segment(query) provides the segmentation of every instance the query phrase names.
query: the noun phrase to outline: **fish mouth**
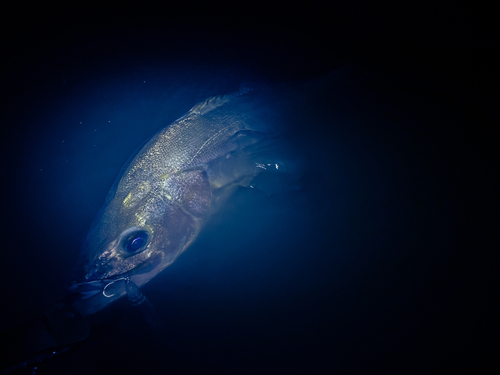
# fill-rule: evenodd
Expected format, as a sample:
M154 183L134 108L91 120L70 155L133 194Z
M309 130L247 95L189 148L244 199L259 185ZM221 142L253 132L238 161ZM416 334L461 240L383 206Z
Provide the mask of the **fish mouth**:
M117 274L113 273L113 267L106 262L101 262L94 265L79 282L78 280L73 284L80 284L95 283L100 281L107 282L121 278L132 277L133 275L140 274L149 273L160 265L163 257L159 254L157 254L145 262L127 271Z
M121 280L130 280L131 274L124 273L119 275L115 275L111 277L97 278L93 278L80 282L75 282L71 285L69 289L70 295L80 296L76 298L85 300L95 296L102 293L106 297L111 297L115 294L105 292L107 291L105 290L111 285Z
M84 277L84 282L88 282L107 279L110 272L109 268L111 268L106 264L96 264L90 269ZM113 278L115 277L109 277L111 278L109 279Z

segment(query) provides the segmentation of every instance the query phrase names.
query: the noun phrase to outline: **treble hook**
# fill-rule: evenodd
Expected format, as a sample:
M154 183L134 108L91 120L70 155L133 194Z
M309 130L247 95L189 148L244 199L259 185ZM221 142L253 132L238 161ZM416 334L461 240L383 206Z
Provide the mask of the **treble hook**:
M125 281L129 281L130 277L129 276L125 276L127 277L124 277L113 280L110 282L104 287L102 292L105 297L109 298L115 295L116 294L112 294L110 295L106 294L106 288L112 284L118 281L125 280Z

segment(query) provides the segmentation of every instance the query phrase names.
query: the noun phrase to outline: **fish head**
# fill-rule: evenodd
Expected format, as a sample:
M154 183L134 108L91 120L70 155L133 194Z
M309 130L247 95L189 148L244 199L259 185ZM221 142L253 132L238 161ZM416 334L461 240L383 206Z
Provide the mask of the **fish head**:
M210 205L211 197L210 186L206 172L200 168L182 172L169 168L160 171L129 168L113 189L109 193L105 204L96 218L86 238L80 261L79 278L72 288L88 297L80 301L78 310L85 314L99 310L113 300L125 294L124 284L114 281L129 278L138 286L143 285L172 263L189 246L199 233L203 217ZM111 289L103 293L105 287L112 284Z

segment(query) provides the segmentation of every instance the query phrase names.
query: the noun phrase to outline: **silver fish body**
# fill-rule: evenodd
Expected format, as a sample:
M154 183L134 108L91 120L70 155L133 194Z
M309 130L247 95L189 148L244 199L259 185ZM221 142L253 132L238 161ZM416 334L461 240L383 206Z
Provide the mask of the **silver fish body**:
M125 281L130 280L138 286L143 285L172 263L196 238L207 219L238 185L247 185L262 170L248 151L268 136L263 116L256 115L255 103L247 100L244 92L209 99L195 106L185 115L150 138L125 167L107 197L87 236L80 260L80 276L70 289L81 296L74 304L74 308L84 315L92 314L126 293Z

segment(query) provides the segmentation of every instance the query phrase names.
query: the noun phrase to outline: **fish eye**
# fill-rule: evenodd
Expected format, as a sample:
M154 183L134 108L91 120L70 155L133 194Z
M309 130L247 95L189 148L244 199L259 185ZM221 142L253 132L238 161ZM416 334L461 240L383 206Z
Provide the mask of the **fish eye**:
M135 253L142 249L144 249L147 244L148 240L148 233L144 231L137 231L139 232L135 232L128 236L123 246L124 250L129 253Z

